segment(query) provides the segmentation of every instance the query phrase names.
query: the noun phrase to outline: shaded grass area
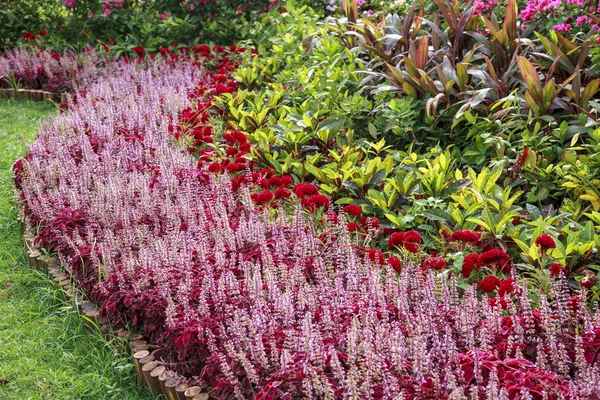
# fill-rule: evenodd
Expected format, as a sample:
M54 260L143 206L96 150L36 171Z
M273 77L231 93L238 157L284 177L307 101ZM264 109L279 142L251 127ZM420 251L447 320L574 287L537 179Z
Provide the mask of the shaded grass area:
M154 399L136 382L135 369L128 359L118 357L113 346L107 344L99 334L89 333L84 326L74 306L67 301L63 292L50 282L47 275L30 269L25 256L20 228L16 220L16 207L13 198L11 164L26 152L21 136L29 143L33 140L39 123L57 111L53 105L23 101L0 100L0 400L20 399Z

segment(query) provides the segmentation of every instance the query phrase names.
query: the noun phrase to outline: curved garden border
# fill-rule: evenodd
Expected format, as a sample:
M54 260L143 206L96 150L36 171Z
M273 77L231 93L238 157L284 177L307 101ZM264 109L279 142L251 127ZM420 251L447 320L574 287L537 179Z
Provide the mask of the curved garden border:
M64 103L66 100L66 93L57 93L40 90L20 89L0 89L0 98L17 99L26 99L34 101L53 102L57 102Z

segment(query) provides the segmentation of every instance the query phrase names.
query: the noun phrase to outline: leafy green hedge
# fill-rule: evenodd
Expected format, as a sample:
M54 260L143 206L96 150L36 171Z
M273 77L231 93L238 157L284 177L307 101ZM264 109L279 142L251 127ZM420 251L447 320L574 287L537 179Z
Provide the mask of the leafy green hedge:
M365 215L378 218L382 228L399 230L418 229L429 252L444 254L459 273L465 254L446 240L456 230L480 230L482 238L507 251L533 286L548 285L550 263L565 265L574 288L585 270L599 271L600 225L600 129L596 118L598 78L585 46L553 34L549 39L539 35L531 39L531 49L520 49L522 55L506 57L505 78L494 78L501 87L514 80L504 95L490 95L494 88L484 88L493 68L490 60L503 58L513 45L508 34L510 21L494 22L498 33L488 47L463 46L461 52L469 61L417 51L434 29L415 30L417 11L408 24L414 37L399 54L402 61L394 65L386 52L377 52L403 23L390 15L379 37L370 37L377 27L366 20L352 24L348 18L323 22L307 8L288 3L286 11L267 14L250 30L259 53L235 73L241 89L235 94L224 94L214 102L220 116L214 123L244 131L254 145L253 158L260 166L315 184L338 204L358 204ZM550 234L558 245L548 253L541 252L534 240L542 234ZM385 247L386 234L361 236L363 245ZM546 86L539 99L532 79L540 79ZM452 39L451 24L440 23L440 33ZM473 41L485 41L472 32ZM569 110L554 107L565 102ZM580 80L578 88L569 82ZM467 76L462 85L458 76Z
M245 22L272 8L277 6L278 1L260 0L245 0L241 1L223 0L206 1L192 0L58 0L34 0L12 1L3 0L0 12L0 48L10 48L23 41L35 42L49 48L60 49L67 47L83 48L89 45L94 46L98 43L116 43L130 48L140 46L150 51L156 51L175 42L187 45L203 41L230 45L240 38L244 31ZM320 2L316 1L312 5L319 6ZM324 4L319 7L324 11Z

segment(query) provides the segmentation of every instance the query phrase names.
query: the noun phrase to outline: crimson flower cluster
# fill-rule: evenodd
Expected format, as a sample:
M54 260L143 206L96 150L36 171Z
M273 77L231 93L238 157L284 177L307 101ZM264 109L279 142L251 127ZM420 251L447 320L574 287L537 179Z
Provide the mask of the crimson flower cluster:
M416 231L410 230L406 232L396 232L392 234L388 240L388 246L390 250L402 247L408 251L412 253L416 253L419 249L419 245L422 239L420 234Z
M544 253L550 249L552 249L556 248L556 244L554 240L550 235L546 234L541 234L543 235L538 236L535 241L535 245L539 246L542 253Z
M480 241L481 234L470 230L459 230L452 233L450 237L450 241L455 242L470 243L474 245L478 245Z

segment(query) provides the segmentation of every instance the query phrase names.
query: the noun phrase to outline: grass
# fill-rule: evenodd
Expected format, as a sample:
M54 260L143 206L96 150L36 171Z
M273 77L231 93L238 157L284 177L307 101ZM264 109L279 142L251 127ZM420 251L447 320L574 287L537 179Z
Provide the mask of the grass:
M0 100L0 399L124 399L141 400L154 398L137 383L135 375L135 368L128 359L118 357L113 346L107 344L101 336L87 331L75 309L66 299L63 292L51 283L47 275L29 268L24 253L21 232L16 220L16 206L13 200L11 164L26 152L21 136L27 143L33 140L39 123L57 111L53 105L23 101Z

